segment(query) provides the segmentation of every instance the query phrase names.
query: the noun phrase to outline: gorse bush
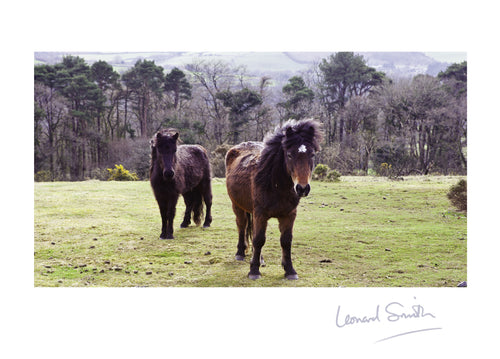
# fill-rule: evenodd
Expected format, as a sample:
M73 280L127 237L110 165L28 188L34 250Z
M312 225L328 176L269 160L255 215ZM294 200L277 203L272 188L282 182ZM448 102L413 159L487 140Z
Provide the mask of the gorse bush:
M340 181L341 173L339 171L335 170L332 170L327 173L327 180L334 182L336 182Z
M115 168L113 169L108 168L107 170L109 174L108 182L109 181L136 181L139 179L136 173L131 173L131 172L127 170L121 164L119 165L115 165Z
M447 197L455 207L461 211L467 211L467 180L461 179L458 183L452 186L447 194Z
M385 162L381 163L377 172L380 176L384 176L391 177L393 174L393 170L392 165Z
M330 169L328 166L329 165L322 164L318 164L315 168L313 172L313 176L317 179L321 180L326 178L327 174Z
M335 170L331 170L328 166L329 165L322 164L318 164L315 168L313 172L313 178L317 180L324 181L336 182L340 180L341 175L339 171Z

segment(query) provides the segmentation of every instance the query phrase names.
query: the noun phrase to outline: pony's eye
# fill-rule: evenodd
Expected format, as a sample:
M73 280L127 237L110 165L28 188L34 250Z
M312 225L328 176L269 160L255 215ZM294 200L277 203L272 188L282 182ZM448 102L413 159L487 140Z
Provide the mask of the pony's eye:
M289 152L287 152L287 155L288 159L292 159L292 154Z

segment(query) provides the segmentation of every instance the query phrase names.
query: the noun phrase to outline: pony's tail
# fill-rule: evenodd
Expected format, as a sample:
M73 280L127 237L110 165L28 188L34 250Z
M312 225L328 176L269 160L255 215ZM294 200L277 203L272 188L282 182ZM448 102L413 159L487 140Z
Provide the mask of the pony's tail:
M196 225L200 225L203 213L203 203L202 194L198 191L193 191L193 221L194 221Z
M252 243L252 235L253 221L252 214L248 212L246 213L247 217L247 224L245 232L245 242L247 250L249 247L250 249L250 243Z

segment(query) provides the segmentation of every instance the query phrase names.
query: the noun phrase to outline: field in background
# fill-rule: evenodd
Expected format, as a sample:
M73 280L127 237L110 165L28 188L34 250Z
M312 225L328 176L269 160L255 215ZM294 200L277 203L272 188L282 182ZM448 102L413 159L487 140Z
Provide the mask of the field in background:
M213 179L213 227L206 229L192 226L186 229L179 229L184 209L182 198L178 202L174 230L175 240L159 240L161 221L158 209L148 182L102 182L98 181L35 183L34 264L34 286L157 287L171 286L204 287L339 287L425 287L454 286L467 279L467 219L465 214L455 211L445 196L449 189L460 177L405 177L404 181L393 181L379 177L343 177L339 183L312 182L311 194L299 204L292 247L292 259L299 276L298 281L287 281L283 277L277 220L270 219L263 254L266 264L261 270L262 278L256 281L247 280L250 255L245 262L234 261L237 239L235 220L223 179Z

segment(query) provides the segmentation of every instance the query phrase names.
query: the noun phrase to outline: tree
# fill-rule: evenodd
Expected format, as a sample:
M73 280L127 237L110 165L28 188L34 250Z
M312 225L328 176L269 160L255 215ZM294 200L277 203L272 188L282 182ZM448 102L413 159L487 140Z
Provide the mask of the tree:
M368 169L369 161L377 143L377 119L379 110L377 104L369 97L355 96L350 98L340 115L346 125L345 138L345 147L351 149L351 155L356 157L352 159L351 170L358 168L366 173ZM343 155L347 158L347 153Z
M58 155L58 151L62 151L61 144L61 129L65 121L68 117L69 110L69 106L65 98L53 89L45 85L41 82L35 82L34 94L35 102L34 131L35 173L44 169L50 171L51 180L56 178Z
M262 104L262 99L259 94L246 88L239 91L233 92L228 90L217 93L216 97L222 101L225 107L228 107L230 110L229 114L230 126L233 137L233 143L238 143L241 127L249 121L247 114L250 109L258 105Z
M54 91L56 90L57 74L57 69L55 66L47 65L37 65L34 69L34 77L35 83L39 83L44 85Z
M96 122L103 110L106 99L102 91L91 78L91 70L82 58L73 56L65 56L61 62L53 66L45 65L35 67L35 96L37 116L36 118L42 126L39 131L35 133L40 147L45 143L43 150L47 152L49 160L49 169L55 177L57 163L57 171L63 179L68 173L71 180L82 179L94 161L92 157L95 152L95 134ZM47 142L43 141L46 135Z
M103 119L107 119L111 132L110 136L112 139L112 125L110 119L114 111L115 106L118 106L117 97L114 93L120 91L119 74L113 70L113 67L104 61L97 61L90 67L90 77L97 85L103 94L106 94L106 104L102 107L102 111L97 114L95 133L95 140L97 144L94 152L97 164L97 168L101 166L104 155L105 156L102 146L102 142L108 137L107 133L102 133L108 131L103 131Z
M335 116L337 112L344 108L348 100L354 96L362 96L369 93L376 86L382 84L385 77L384 72L378 72L373 68L366 65L364 58L360 55L356 55L352 52L340 52L330 55L330 57L322 60L318 66L320 75L319 92L320 99L325 107L330 118L334 119L333 124L328 124L327 129L327 142L333 142L336 131L336 123ZM341 118L338 125L338 139L341 144L343 141L345 129L344 122Z
M167 99L165 102L163 117L162 126L179 128L183 128L182 138L185 143L194 143L198 142L198 138L203 135L204 129L200 126L201 122L196 119L192 119L190 115L190 107L188 101L192 99L192 86L189 82L184 72L177 68L174 68L165 76L164 89Z
M457 63L451 65L443 72L439 72L438 77L444 84L449 91L456 97L467 96L467 60L459 64Z
M173 68L171 72L166 75L164 87L165 92L169 93L173 93L174 100L173 105L174 109L178 110L181 105L181 100L189 100L193 97L191 92L192 86L188 81L185 74L177 68Z
M257 139L262 139L267 131L271 128L273 121L273 110L277 107L272 105L270 99L272 91L272 85L271 78L267 76L262 76L260 79L258 88L257 90L262 100L261 104L255 107L254 115L251 120L253 120L254 124L254 131L250 134L250 138Z
M197 117L203 120L203 127L207 129L207 137L216 144L219 145L223 143L230 126L227 120L227 111L221 99L217 97L218 92L229 90L235 87L236 81L242 79L243 68L239 67L232 67L224 61L199 61L187 65L186 68L195 79L198 85L192 90L196 91L197 96L196 107Z
M116 86L120 75L115 71L111 65L104 61L98 61L91 65L90 72L90 76L92 80L96 82L96 83L103 93L110 89Z
M65 164L69 169L71 179L83 179L87 168L87 161L89 153L91 129L93 128L93 122L99 115L102 111L105 102L105 98L102 92L96 84L90 78L90 68L81 57L65 56L61 64L56 64L57 74L56 85L59 92L69 100L70 106L70 121L66 135L67 145L70 150L70 157Z
M427 75L418 75L409 81L402 81L384 86L378 95L378 100L381 106L385 120L384 138L380 145L386 149L379 153L392 154L392 159L379 157L384 163L391 159L393 167L397 167L401 174L407 174L413 171L423 174L427 174L432 170L436 168L446 173L451 172L463 172L462 138L467 135L463 131L466 112L461 102L453 97L442 85L437 78Z
M131 100L135 103L135 108L140 127L140 134L142 138L151 136L154 129L150 128L150 122L152 121L153 103L155 99L161 98L163 90L164 79L163 68L155 64L154 61L142 60L137 60L135 66L122 75L122 80L133 96Z
M302 77L298 76L294 76L288 80L287 84L283 86L282 91L285 96L285 101L277 104L285 109L285 119L294 119L298 120L307 116L311 109L314 98L314 92L307 87Z
M34 126L35 142L34 146L35 154L35 173L43 169L48 161L48 169L53 180L55 175L55 164L57 151L56 146L58 135L59 126L63 119L67 114L67 108L61 96L56 91L56 87L57 71L54 66L48 65L39 65L34 68L35 89L34 93L35 107Z
M467 143L467 60L459 64L453 64L446 69L445 72L439 72L438 77L442 82L446 90L453 95L456 99L453 118L456 119L451 134L455 133L454 137L455 139L452 153L458 151L461 162L466 171L467 167L467 160L463 150Z

